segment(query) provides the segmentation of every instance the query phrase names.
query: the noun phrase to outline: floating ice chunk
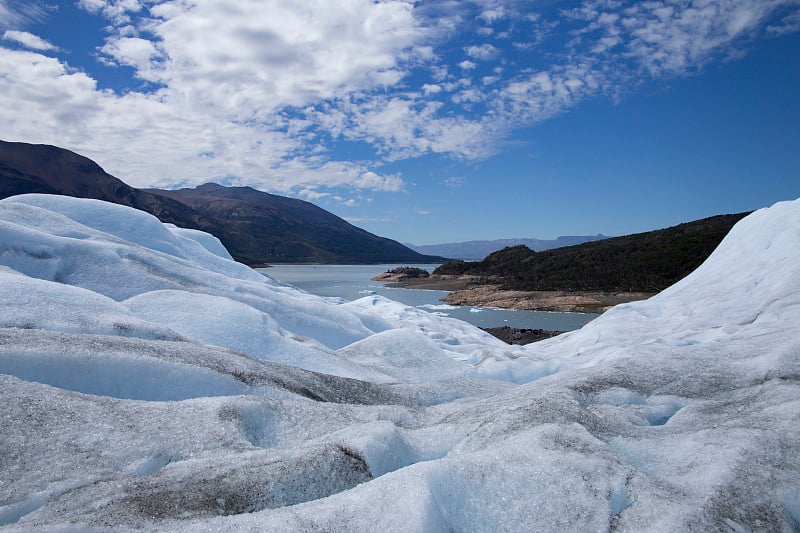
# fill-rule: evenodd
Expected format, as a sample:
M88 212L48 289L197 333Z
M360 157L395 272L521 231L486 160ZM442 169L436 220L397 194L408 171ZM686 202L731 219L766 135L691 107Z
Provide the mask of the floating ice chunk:
M448 304L423 304L416 306L419 308L435 310L447 310L456 309L456 307Z

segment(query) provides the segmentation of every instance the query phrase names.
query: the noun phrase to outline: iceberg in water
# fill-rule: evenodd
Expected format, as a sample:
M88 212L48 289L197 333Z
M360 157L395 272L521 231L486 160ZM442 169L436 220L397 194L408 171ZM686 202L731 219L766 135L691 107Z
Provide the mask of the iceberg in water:
M98 201L26 194L0 201L0 393L3 405L0 444L0 528L11 531L49 530L504 531L559 531L798 530L800 518L800 232L800 201L780 203L744 218L697 271L652 299L618 306L576 331L524 347L508 346L471 325L372 295L345 304L310 295L232 261L220 242L209 235L164 224L142 212Z

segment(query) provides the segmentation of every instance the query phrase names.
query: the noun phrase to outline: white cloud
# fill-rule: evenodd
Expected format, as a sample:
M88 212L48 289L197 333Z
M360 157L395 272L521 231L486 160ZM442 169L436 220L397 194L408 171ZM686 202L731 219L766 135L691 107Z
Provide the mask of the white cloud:
M716 57L725 57L762 25L768 16L788 6L798 6L794 0L705 0L701 2L637 2L612 13L615 5L602 0L586 3L581 9L570 12L570 16L589 23L575 32L583 40L591 32L600 32L599 36L590 47L591 52L597 54L607 53L619 45L625 47L625 54L615 60L633 58L652 76L682 75L701 67Z
M779 36L800 31L800 11L796 11L785 16L776 24L770 25L766 28L770 34L774 36Z
M499 50L490 44L483 44L481 45L474 45L466 47L465 50L468 56L480 60L488 60L498 56Z
M17 29L21 26L44 20L47 16L49 11L48 7L38 0L0 0L0 30L11 28Z
M352 224L367 223L380 223L391 222L395 220L395 219L387 217L376 217L354 216L348 217L343 217L343 219Z
M324 192L320 192L312 188L305 188L296 193L302 198L304 198L309 201L314 202L323 198L330 196L330 193Z
M79 7L91 13L100 14L112 21L113 23L118 25L130 23L131 20L130 15L141 11L143 7L139 0L80 0L76 3Z
M380 162L437 154L476 160L494 154L510 130L546 119L598 94L613 94L649 77L666 78L693 73L714 59L727 58L754 37L800 31L800 11L796 0L730 0L621 2L613 0L590 0L553 18L513 10L521 4L504 0L416 3L403 0L360 0L285 2L277 0L205 1L79 0L83 10L107 18L111 26L100 52L106 64L132 67L140 79L152 82L146 92L133 83L117 93L101 89L87 73L69 67L66 60L0 46L0 119L7 139L60 144L92 157L114 174L136 186L190 185L225 177L235 184L297 194L310 200L330 196L330 188L402 192L406 184L398 174L379 175ZM506 20L515 50L484 44L464 47L463 32ZM47 14L43 3L0 0L0 23L24 24ZM336 161L330 152L329 139L363 142L375 149L377 162ZM39 51L56 50L34 35L9 26L3 38ZM524 61L552 44L556 29L572 41L549 55L537 55L535 71ZM491 59L504 66L489 75L476 63ZM452 58L463 51L470 58L459 63Z
M405 186L405 182L397 175L381 176L372 171L368 171L361 174L353 183L356 188L392 192L398 192L403 190Z
M464 185L464 178L457 176L452 176L443 180L442 183L444 185L451 188L458 188Z
M508 16L507 10L502 6L497 6L492 8L486 9L479 15L479 18L485 21L486 23L491 24L499 20Z
M395 85L405 74L398 58L403 54L430 55L430 49L422 46L426 34L413 16L411 4L399 1L377 3L366 0L341 0L334 6L328 0L310 0L303 2L288 2L273 0L239 2L234 7L226 0L210 0L185 9L172 3L154 6L149 10L156 18L146 28L157 40L167 59L155 69L161 71L161 80L199 103L221 106L234 115L250 115L255 111L268 112L286 105L301 106L359 91Z
M30 49L44 51L55 50L57 47L37 36L28 32L15 30L6 30L3 35L3 40L13 41Z
M373 3L367 0L349 0L338 3L334 10L329 3L239 2L234 9L227 1L209 1L197 6L175 2L150 4L156 19L129 18L143 9L136 1L81 0L80 7L108 18L116 27L101 50L107 62L134 67L139 77L164 85L156 92L143 93L130 90L119 94L98 90L95 81L54 58L0 48L0 90L5 95L0 117L8 126L4 135L31 142L50 142L80 151L101 163L106 169L135 186L161 186L178 183L187 185L227 177L233 183L286 192L312 184L392 191L403 190L404 182L398 175L380 176L361 163L331 161L303 144L315 140L310 130L319 125L346 127L345 113L335 107L327 108L325 123L284 117L275 111L299 103L318 103L340 94L367 90L396 82L403 74L398 58L413 46L416 55L431 57L430 47L418 46L425 39L406 2Z
M375 98L350 110L352 117L352 125L345 134L350 138L364 140L377 147L386 160L395 160L420 156L429 153L451 154L470 159L478 159L493 153L494 128L489 117L485 117L475 120L462 117L438 116L438 111L444 104L397 97Z
M453 96L451 100L456 103L462 104L466 104L477 103L485 100L486 96L484 92L474 89L467 89L457 93Z
M161 76L155 67L154 60L160 58L161 54L150 40L143 39L138 37L120 37L108 41L101 49L102 52L114 60L115 64L131 66L135 68L138 76L143 79L153 81L159 80Z

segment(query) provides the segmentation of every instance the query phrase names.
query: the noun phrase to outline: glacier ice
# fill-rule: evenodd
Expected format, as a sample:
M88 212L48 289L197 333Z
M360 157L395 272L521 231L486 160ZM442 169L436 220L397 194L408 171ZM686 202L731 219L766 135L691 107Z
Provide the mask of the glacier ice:
M576 331L523 347L508 346L471 325L371 295L347 304L313 296L234 262L213 236L164 224L141 212L97 201L28 194L0 201L0 514L0 528L11 531L48 530L553 531L800 530L800 334L800 201L782 202L744 218L697 271L651 299L618 306Z

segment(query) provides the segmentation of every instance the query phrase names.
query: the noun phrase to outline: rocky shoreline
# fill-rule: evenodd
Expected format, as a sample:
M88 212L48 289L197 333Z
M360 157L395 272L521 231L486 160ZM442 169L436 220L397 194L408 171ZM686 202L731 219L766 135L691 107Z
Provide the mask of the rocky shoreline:
M505 290L493 285L481 285L452 292L442 300L447 304L462 306L467 305L483 307L494 307L506 309L546 311L553 312L602 313L614 306L620 304L649 298L653 294L636 292L554 291L527 291Z
M504 309L560 312L601 313L617 304L646 299L653 295L652 293L634 292L568 291L522 291L503 289L498 285L487 284L478 276L440 275L434 274L424 278L404 278L398 275L390 279L385 278L377 279L384 274L372 279L376 281L390 281L389 286L401 288L451 291L442 301L447 304L460 306L493 307Z

